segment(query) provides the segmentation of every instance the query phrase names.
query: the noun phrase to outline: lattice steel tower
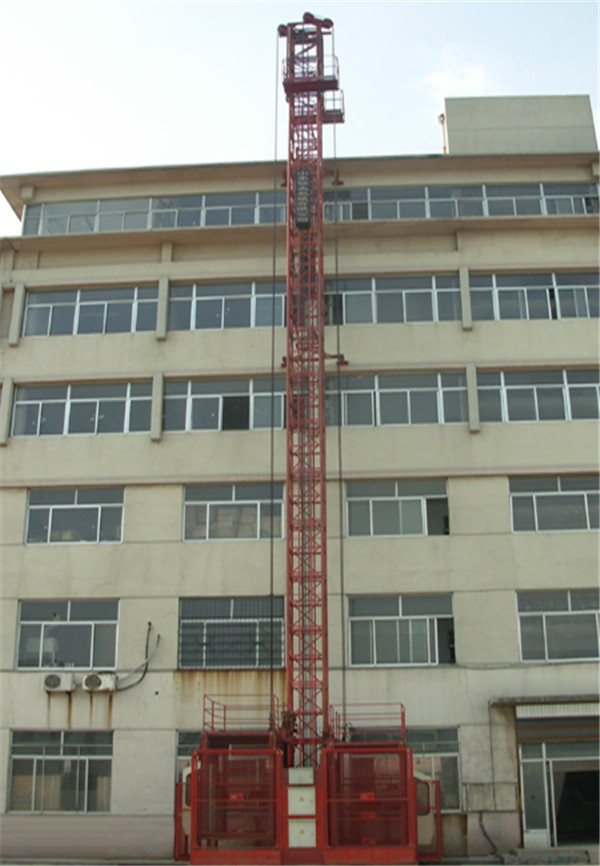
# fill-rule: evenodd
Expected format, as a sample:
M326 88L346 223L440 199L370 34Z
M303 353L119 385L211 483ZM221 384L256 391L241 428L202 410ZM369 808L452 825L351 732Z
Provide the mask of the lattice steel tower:
M325 399L322 128L324 123L342 122L343 113L336 58L324 59L324 40L332 35L333 22L305 13L302 22L279 26L279 35L288 39L284 68L284 87L289 107L289 129L287 175L287 381L286 411L287 429L287 708L294 716L297 741L297 762L304 767L318 764L318 746L327 732L328 696Z

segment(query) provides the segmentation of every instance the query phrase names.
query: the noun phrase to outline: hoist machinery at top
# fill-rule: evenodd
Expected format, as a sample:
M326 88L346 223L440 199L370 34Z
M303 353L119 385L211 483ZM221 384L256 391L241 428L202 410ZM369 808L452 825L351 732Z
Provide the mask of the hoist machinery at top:
M325 36L332 36L333 22L305 13L302 22L281 25L278 33L288 41L284 66L284 87L289 107L287 182L288 189L287 258L287 400L287 475L287 706L295 729L296 761L301 766L316 766L319 746L327 734L328 700L326 482L324 389L325 385L323 258L323 198L322 151L323 123L343 121L336 58L326 59L324 50Z

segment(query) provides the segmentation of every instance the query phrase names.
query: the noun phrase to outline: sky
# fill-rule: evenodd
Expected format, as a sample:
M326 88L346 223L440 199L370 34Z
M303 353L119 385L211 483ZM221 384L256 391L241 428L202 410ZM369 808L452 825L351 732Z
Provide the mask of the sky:
M599 36L599 1L591 0L321 0L317 3L190 0L0 0L0 79L3 91L0 140L0 175L95 168L286 159L287 108L281 84L281 63L284 41L277 38L278 24L300 20L307 9L319 16L333 18L347 122L325 137L324 156L348 156L441 153L443 140L437 118L444 109L444 97L563 94L589 94L598 128ZM19 223L0 196L0 237L20 233Z

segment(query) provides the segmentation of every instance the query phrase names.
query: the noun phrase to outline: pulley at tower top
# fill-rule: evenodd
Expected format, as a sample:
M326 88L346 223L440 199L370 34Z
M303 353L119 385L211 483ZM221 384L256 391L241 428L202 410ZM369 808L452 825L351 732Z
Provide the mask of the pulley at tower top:
M320 94L321 118L322 123L339 123L344 121L344 109L343 94L339 87L339 62L333 54L325 51L325 39L333 37L333 22L329 19L321 19L307 12L301 22L283 24L278 27L279 35L287 39L286 58L283 65L283 84L288 101L304 95Z

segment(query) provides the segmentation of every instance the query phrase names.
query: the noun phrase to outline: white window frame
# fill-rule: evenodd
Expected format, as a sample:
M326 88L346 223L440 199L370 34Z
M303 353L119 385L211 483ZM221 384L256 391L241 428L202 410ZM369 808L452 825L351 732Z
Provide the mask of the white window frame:
M445 667L456 662L439 662L440 657L437 624L439 620L451 620L454 628L453 600L451 593L435 593L431 596L442 596L450 600L450 612L416 614L403 612L403 599L411 596L398 595L398 614L352 614L350 606L353 599L365 598L361 596L354 596L349 599L348 620L349 631L348 652L348 663L351 668L366 668L433 667ZM427 652L427 659L423 661L413 660L377 661L377 642L376 623L390 623L396 625L396 645L399 653L401 640L400 629L401 624L408 624L410 651L412 657L413 651L413 626L417 623L424 624L425 641ZM369 626L370 661L353 661L353 624L365 623Z
M25 544L88 544L103 543L117 544L122 542L123 512L123 488L54 488L46 491L30 490L28 500L25 539ZM72 510L76 507L85 510L97 509L96 523L96 538L91 540L74 538L70 539L63 538L52 540L52 523L54 514L68 509ZM104 509L120 509L119 537L114 539L104 539L100 538L101 525ZM46 540L29 540L32 515L48 510L48 520ZM113 501L85 502L86 497L94 490L115 495ZM41 492L48 496L55 494L56 502L31 503L32 495ZM72 502L59 501L67 493L72 495Z
M82 436L116 434L144 434L150 431L152 392L152 382L102 382L82 383L63 385L24 385L15 387L14 398L12 432L12 437L29 436L35 437L46 436ZM102 431L98 430L102 417L100 407L102 403L124 404L123 429ZM90 418L94 418L94 429L87 431L69 431L72 409L82 404L94 404L95 408ZM44 433L42 426L44 405L64 406L62 431ZM37 428L35 433L17 432L17 417L19 408L38 406ZM75 394L76 389L85 388L93 389L105 385L125 388L125 394L117 396L88 396ZM147 426L140 430L130 430L132 406L145 404L149 410ZM51 392L61 388L65 389L64 397L52 396L42 396L27 398L26 390L43 392L44 388ZM142 384L149 393L143 394L134 393Z
M172 283L169 292L169 322L172 305L179 303L189 303L189 318L186 326L180 328L168 324L168 331L184 331L239 330L247 327L252 328L273 327L270 323L264 325L257 322L258 302L262 300L273 306L272 283L264 281L247 281L248 292L227 294L228 285L240 286L241 281L233 284L223 283L204 283L200 282L184 283ZM227 302L244 299L249 300L249 325L226 325L225 316ZM212 328L205 328L196 326L197 310L200 304L207 301L221 304L220 324ZM285 322L285 313L286 291L284 282L278 280L275 284L275 327L282 327ZM177 292L188 291L190 297L181 295L177 298ZM261 292L261 287L268 290Z
M273 536L277 540L284 538L284 511L283 484L273 484L273 499L271 499L270 490L271 485L268 483L259 485L236 484L212 485L190 485L184 487L182 533L182 540L188 542L245 542L270 540L269 534L261 535L261 514L263 505L266 511L273 506L275 512L273 523L280 521L280 533ZM220 536L214 537L210 535L211 520L210 515L211 508L232 506L236 505L243 506L254 506L256 510L256 534L252 536ZM187 510L188 506L193 507L205 507L205 534L201 536L187 536ZM194 495L194 489L201 490L205 487L211 490L215 487L231 491L230 498L212 493L210 498L202 498L201 494ZM265 488L264 498L244 498L244 489L256 486ZM275 515L279 508L279 518ZM268 512L265 519L270 520Z
M587 418L574 417L571 400L571 395L582 389L594 389L596 396L596 403L600 415L600 385L596 368L588 368L584 370L536 370L492 371L478 370L482 377L492 375L498 378L496 383L477 382L478 400L483 392L500 394L500 419L481 418L482 423L542 423L566 421L597 421L598 415ZM534 401L535 417L522 419L509 418L509 393L526 389L534 392ZM540 418L540 397L544 390L560 390L562 395L563 418ZM546 383L534 381L538 377L548 373L556 374L556 381ZM576 382L577 374L589 374L590 382ZM521 382L507 382L507 377L522 376ZM529 375L531 381L526 381ZM597 381L590 381L593 377Z
M585 483L586 476L541 476L537 478L531 478L531 487L528 491L525 487L528 482L527 478L519 478L509 479L509 488L518 488L522 489L510 489L511 526L514 533L562 532L582 532L593 531L599 529L594 524L593 516L594 512L592 504L599 494L597 476L589 476L589 486ZM581 496L585 512L586 527L572 528L567 527L554 529L539 528L538 502L545 498L552 497L562 496L569 497ZM531 500L534 519L534 528L517 528L515 524L515 512L516 500L526 498ZM573 483L576 478L581 479L582 486L574 488ZM547 489L539 489L541 484Z
M14 735L27 732L13 730L11 738L10 764L9 804L11 800L14 774L14 760L28 760L33 761L31 792L31 809L14 809L9 806L9 811L18 814L46 813L55 814L108 814L110 811L111 789L108 794L109 804L106 810L90 810L89 764L94 761L110 762L110 777L112 787L113 755L113 732L93 732L105 734L110 733L110 742L99 746L91 744L69 745L69 736L77 736L78 731L45 731L40 733L61 734L58 742L36 744L29 746L14 743ZM72 810L48 808L43 802L36 808L36 801L38 797L37 784L40 774L43 778L46 764L54 762L83 764L85 777L83 795L83 808Z
M67 605L67 615L66 619L39 618L35 619L31 618L24 619L22 615L22 605L31 602L38 603L46 600L30 599L22 599L19 604L19 613L16 662L17 670L54 670L58 669L77 670L89 670L100 667L104 670L115 670L117 662L119 604L117 600L111 599L91 599L81 600L91 604L95 602L113 602L116 606L115 618L109 619L71 619L73 599L55 600L58 603ZM43 664L43 656L45 652L46 630L55 626L67 628L74 626L85 626L90 628L89 664L76 666L70 665ZM110 665L99 665L95 663L94 650L96 626L114 626L114 662ZM25 665L19 663L22 632L27 626L39 626L40 630L38 658L38 665Z
M360 484L375 486L379 482L346 482L346 533L348 538L375 538L392 537L396 538L413 537L424 537L442 534L429 532L427 508L427 503L434 500L445 501L448 506L447 481L431 480L410 482L393 480L381 483L387 485L394 485L395 492L375 494L366 492L362 495L348 491L351 484L353 490L359 489ZM390 534L374 533L374 527L373 504L380 502L397 502L401 511L402 503L413 504L418 504L420 510L421 532L417 533L409 532L402 532ZM352 502L369 503L369 532L359 534L351 533L351 521L350 512ZM403 491L403 486L409 483L414 488L414 492L408 493ZM423 492L418 492L420 486Z
M567 606L563 609L554 608L550 606L546 609L526 610L519 610L519 596L528 594L526 592L516 593L516 603L519 626L519 654L522 664L562 664L582 662L594 662L600 658L600 607L584 609L573 607L572 590L558 591L565 592L567 599ZM562 617L594 619L596 628L596 641L597 651L595 656L550 657L549 652L548 629L548 620ZM523 620L536 619L542 621L543 648L543 658L524 658L522 627ZM572 633L576 636L576 630Z
M121 333L150 333L156 329L156 324L150 329L138 328L138 314L143 306L153 305L155 309L155 320L158 307L158 287L154 285L132 285L128 286L109 286L80 289L57 288L40 290L27 290L22 328L22 337L75 336L84 336L113 335ZM78 333L81 309L91 305L98 306L104 304L103 325L100 331ZM116 304L131 307L131 324L129 330L117 331L106 331L109 304ZM51 327L54 310L63 307L73 307L73 318L71 330L64 334L52 334ZM47 307L49 310L46 333L27 333L27 324L29 311ZM103 292L114 294L119 292L126 293L133 292L133 297L120 299L116 297L102 299L99 293ZM58 295L71 295L73 299L47 300ZM151 291L155 297L149 296ZM94 297L90 298L92 292Z
M163 412L163 428L165 432L172 433L195 432L235 432L239 430L260 430L271 429L269 424L256 424L256 408L258 400L274 398L273 415L275 420L279 415L280 422L274 424L274 429L283 429L283 421L285 413L285 380L278 376L274 381L275 393L271 392L271 379L225 380L203 380L197 379L167 380L163 400L164 411L169 401L185 402L185 418L183 427L165 426ZM224 400L233 397L249 397L249 416L248 427L232 428L223 429L223 420ZM195 401L216 401L217 409L214 427L193 427L193 410ZM167 394L170 383L178 384L183 393L175 394ZM206 393L193 391L196 384L199 388L206 386Z

